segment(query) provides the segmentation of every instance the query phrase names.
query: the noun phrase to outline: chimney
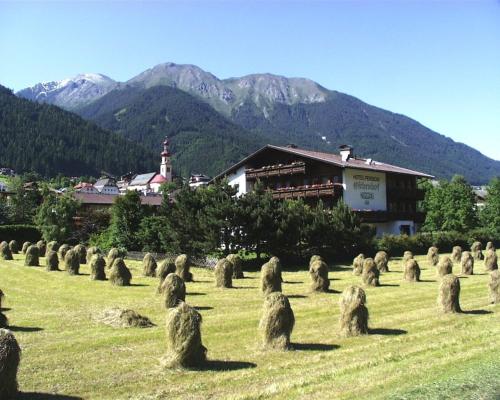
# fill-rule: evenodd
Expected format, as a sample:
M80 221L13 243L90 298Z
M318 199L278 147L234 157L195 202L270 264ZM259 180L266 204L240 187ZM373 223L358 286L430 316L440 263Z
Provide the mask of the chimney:
M343 162L348 162L349 158L352 158L353 156L353 149L351 146L347 145L341 145L340 147L339 145L340 153L341 157Z

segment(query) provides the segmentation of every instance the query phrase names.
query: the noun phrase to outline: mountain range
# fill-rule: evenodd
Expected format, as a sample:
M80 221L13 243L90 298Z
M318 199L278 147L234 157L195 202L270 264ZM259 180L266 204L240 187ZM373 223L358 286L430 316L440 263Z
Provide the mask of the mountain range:
M164 63L147 70L125 82L116 82L102 74L83 74L71 79L41 84L17 92L18 96L37 101L53 104L74 112L106 129L112 130L153 150L158 150L161 136L170 135L176 156L174 166L184 175L191 172L216 173L265 143L285 144L292 143L305 148L335 152L340 144L352 144L357 155L422 171L440 178L449 178L455 174L464 175L471 183L480 184L500 174L500 162L490 159L474 149L435 132L408 117L375 107L349 95L327 89L312 80L301 78L290 78L269 74L254 74L238 78L220 79L196 66Z

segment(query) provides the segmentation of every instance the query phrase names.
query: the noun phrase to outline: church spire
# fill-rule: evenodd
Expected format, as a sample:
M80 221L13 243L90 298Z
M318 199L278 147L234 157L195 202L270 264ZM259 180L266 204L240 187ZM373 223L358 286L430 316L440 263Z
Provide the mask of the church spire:
M167 182L171 182L172 180L172 169L170 156L169 145L169 141L168 137L165 137L165 139L163 143L163 150L161 154L161 158L160 175L161 175L165 178Z

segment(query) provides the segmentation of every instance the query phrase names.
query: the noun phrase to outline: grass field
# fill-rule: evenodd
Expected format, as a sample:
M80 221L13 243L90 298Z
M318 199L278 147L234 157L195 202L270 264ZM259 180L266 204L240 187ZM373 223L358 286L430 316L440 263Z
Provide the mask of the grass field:
M330 273L332 293L310 294L308 272L284 272L283 292L289 297L297 321L291 338L296 350L284 352L263 352L257 328L262 306L258 273L246 273L247 279L234 281L235 289L215 289L212 273L206 269L192 269L196 282L187 284L187 302L198 308L203 316L202 336L210 361L205 369L196 371L160 370L159 361L165 350L164 322L166 313L156 292L157 279L141 277L140 263L128 261L134 277L132 287L113 287L107 282L90 281L87 266L82 266L82 276L70 276L63 272L48 272L42 267L23 267L21 255L15 255L15 261L0 261L0 288L6 293L5 310L23 352L18 378L24 399L213 399L217 398L256 399L500 399L500 307L488 303L487 280L481 261L475 265L477 275L461 278L461 304L465 313L457 315L440 315L436 309L437 283L435 271L419 256L423 282L413 284L402 282L401 261L396 259L390 261L391 272L381 275L382 287L366 289L372 334L354 338L337 337L339 292L350 284L360 284L360 277L354 276L348 266L335 266ZM158 325L150 329L113 328L95 323L90 316L111 306L131 308L150 318ZM459 274L459 266L455 264L454 273Z

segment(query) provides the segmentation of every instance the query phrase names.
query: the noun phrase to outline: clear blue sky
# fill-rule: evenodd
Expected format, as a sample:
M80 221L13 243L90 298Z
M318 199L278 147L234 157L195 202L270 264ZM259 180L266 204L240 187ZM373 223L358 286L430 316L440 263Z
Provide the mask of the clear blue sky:
M500 160L500 1L363 1L349 2L305 1L196 1L130 2L0 2L0 83L17 90L41 81L58 80L83 72L101 72L121 82L158 63L169 61L194 64L222 78L260 72L311 78L326 87L353 95L367 102L414 118L435 131L472 146L491 157Z

